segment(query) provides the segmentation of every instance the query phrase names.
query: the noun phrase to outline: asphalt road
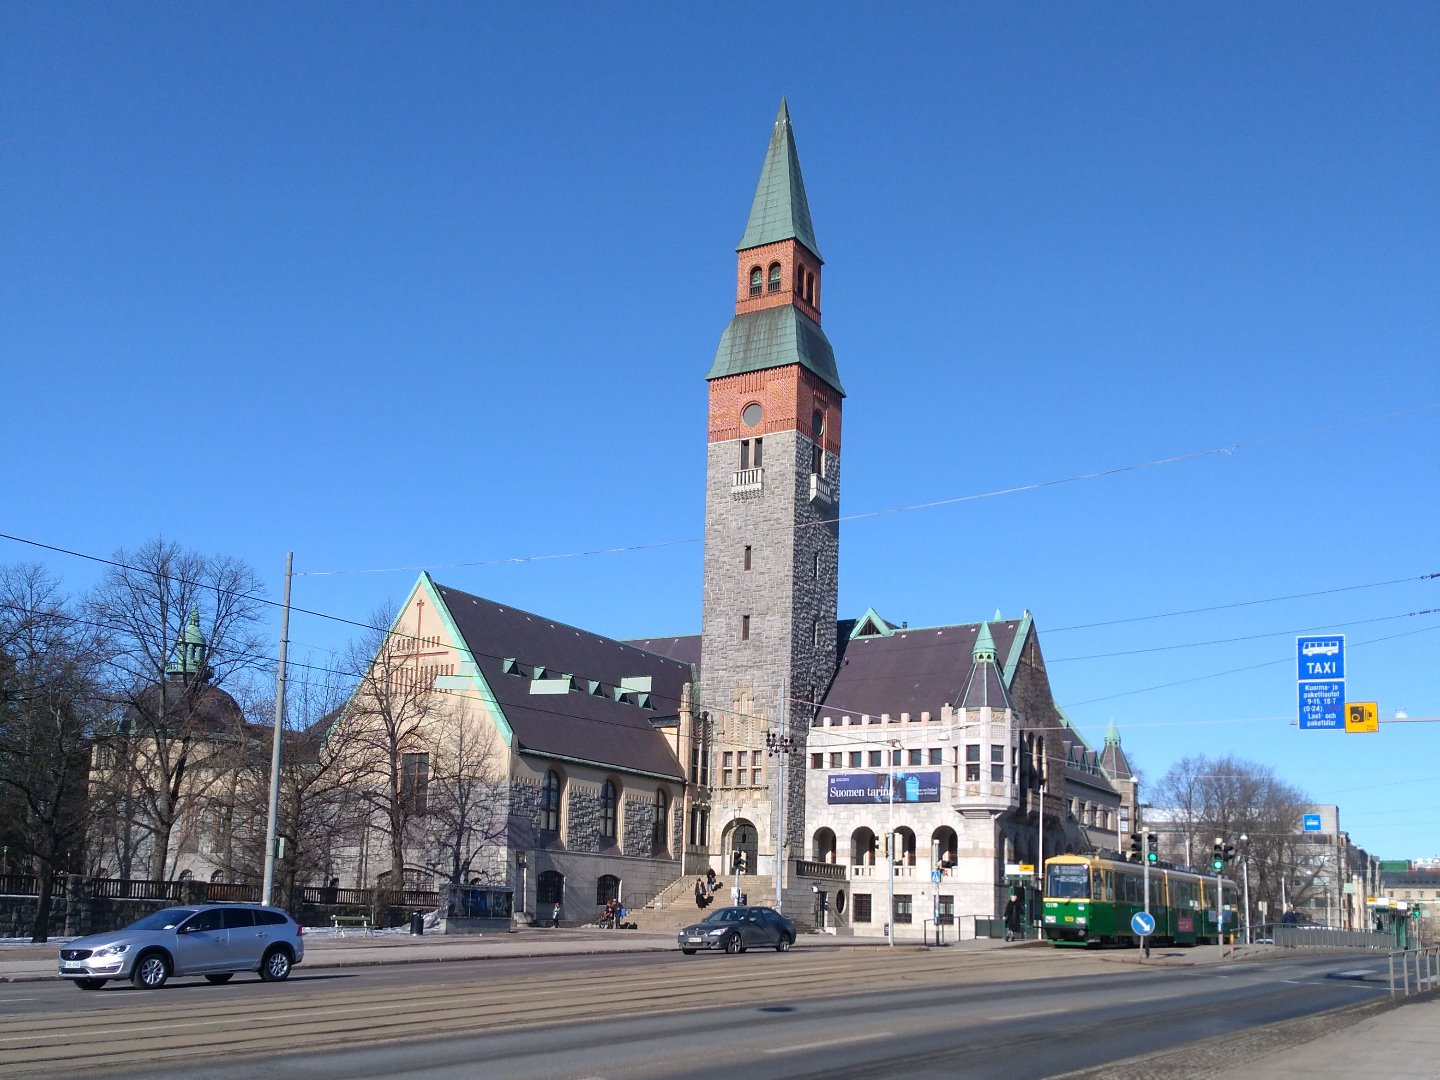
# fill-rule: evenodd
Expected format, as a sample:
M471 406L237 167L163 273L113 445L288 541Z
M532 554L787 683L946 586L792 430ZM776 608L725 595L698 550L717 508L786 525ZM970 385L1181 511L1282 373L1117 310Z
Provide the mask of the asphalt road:
M303 1080L373 1077L653 1078L876 1077L1050 1077L1168 1048L1384 998L1380 985L1331 976L1374 964L1374 957L1301 957L1193 968L1137 968L1084 954L1041 949L983 953L801 949L793 952L687 957L671 954L544 958L304 972L279 985L239 979L223 987L179 980L158 993L115 987L86 995L65 984L31 983L0 987L0 1075L183 1077L228 1080L283 1076Z

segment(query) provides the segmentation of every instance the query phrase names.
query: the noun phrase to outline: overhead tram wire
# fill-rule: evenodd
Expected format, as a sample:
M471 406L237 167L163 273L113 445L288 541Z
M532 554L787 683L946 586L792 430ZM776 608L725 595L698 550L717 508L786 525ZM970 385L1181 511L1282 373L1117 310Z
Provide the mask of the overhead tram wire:
M1363 625L1412 617L1440 614L1440 607L1395 614L1308 627L1228 638L1185 643L1070 657L1046 658L1049 664L1111 658L1243 642L1333 630L1339 628Z
M1082 706L1262 668L1292 661L1293 657L1287 657L1194 677L1061 705L1060 708L1077 708ZM77 551L10 534L0 533L0 538L21 544L137 573L147 572L140 568L108 558ZM290 611L393 637L420 642L422 638L358 620L292 605ZM226 595L243 597L265 606L280 608L283 604L252 593L220 589L214 590ZM1440 628L1438 625L1352 644L1355 647L1412 635ZM1440 577L1440 573L1428 573L1414 578L1376 583L1368 586L1348 586L1347 589L1369 588L1406 581L1425 580ZM174 575L163 575L169 580L199 588L214 589L203 582L193 581ZM714 706L704 706L709 711L726 713L758 720L763 718ZM306 665L312 668L358 679L361 675ZM471 653L495 659L504 659L496 655ZM278 658L267 658L272 662L278 663Z
M1044 481L1036 481L996 490L868 511L796 524L794 530L868 519L977 501L1109 477L1124 473L1216 456L1232 456L1240 450L1364 424L1380 422L1440 408L1440 401L1383 414L1349 419L1298 431L1277 434L1246 442L1181 453L1155 459L1081 473ZM575 552L503 557L496 559L390 567L306 572L295 576L329 576L386 573L502 565L568 559L684 545L703 542L702 536L641 544L625 545Z

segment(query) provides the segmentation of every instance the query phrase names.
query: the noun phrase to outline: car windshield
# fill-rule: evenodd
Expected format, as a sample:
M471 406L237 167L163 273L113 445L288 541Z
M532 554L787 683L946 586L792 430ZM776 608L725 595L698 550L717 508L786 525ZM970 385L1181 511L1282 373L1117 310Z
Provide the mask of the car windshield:
M744 909L731 907L719 909L706 916L703 923L730 923L743 921L745 917Z
M151 931L172 929L185 919L195 914L198 909L192 908L166 908L145 917L131 924L127 929Z

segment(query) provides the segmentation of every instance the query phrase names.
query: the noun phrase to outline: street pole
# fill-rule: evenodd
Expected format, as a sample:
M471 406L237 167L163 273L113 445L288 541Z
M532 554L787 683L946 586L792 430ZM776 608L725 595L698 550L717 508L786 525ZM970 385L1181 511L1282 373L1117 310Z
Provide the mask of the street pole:
M1144 861L1142 870L1144 911L1148 916L1150 913L1150 861L1149 857L1150 849L1149 833L1143 831L1145 827L1142 823L1142 857ZM1142 940L1144 957L1148 958L1150 949L1149 941L1150 935L1146 934Z
M1047 789L1046 782L1042 779L1039 790L1038 850L1035 871L1035 879L1043 894L1044 868L1045 859L1044 852L1044 839L1045 797ZM1030 911L1026 911L1027 916L1033 914L1033 891L1029 903Z
M272 745L264 870L261 902L270 906L273 902L278 822L279 786L282 738L285 722L286 665L293 558L293 552L287 553L283 591L282 620L278 657L275 714Z
M1248 837L1245 833L1239 837L1242 848L1242 869L1244 896L1245 922L1245 940L1247 945L1251 944L1252 935L1251 930L1250 898L1248 884Z
M782 912L783 892L783 878L785 866L785 828L786 772L787 756L790 742L786 719L787 711L786 678L782 676L780 686L779 716L780 730L779 761L780 765L777 832L776 842L775 891L775 909Z
M1224 934L1223 923L1223 902L1222 869L1216 869L1216 903L1217 925L1217 943L1221 946L1223 955ZM1216 847L1223 852L1224 842L1222 837L1216 837ZM1217 863L1222 862L1221 858L1217 856Z
M897 741L891 740L889 746L889 817L885 847L887 856L887 894L888 900L887 937L889 946L894 947L894 921L895 917L894 904L894 811L895 761Z

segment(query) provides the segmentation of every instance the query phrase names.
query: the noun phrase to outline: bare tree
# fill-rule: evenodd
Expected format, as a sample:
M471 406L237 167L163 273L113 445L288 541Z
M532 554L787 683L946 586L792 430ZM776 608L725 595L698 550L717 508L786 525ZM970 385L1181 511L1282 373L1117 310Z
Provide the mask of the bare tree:
M499 735L489 727L459 716L448 718L431 736L433 755L426 800L424 835L436 869L454 885L477 879L489 884L504 881L507 869L497 852L503 849L508 823L508 784Z
M367 756L350 752L342 738L332 736L344 703L346 686L337 677L300 668L301 674L288 683L286 729L283 736L276 836L284 841L284 857L277 862L276 895L288 898L296 884L325 881L331 878L338 848L355 846L367 812L361 796L366 778ZM258 880L263 876L273 724L251 723L245 761L225 790L211 789L208 799L217 828L214 861L231 880ZM252 715L274 717L273 699L257 698L248 710Z
M250 566L227 556L208 556L185 550L173 543L157 539L130 553L120 549L89 604L95 621L106 627L112 643L106 682L123 715L105 741L111 766L96 775L114 819L109 841L119 861L120 876L130 876L136 856L145 856L150 878L167 877L178 825L193 822L206 789L227 770L219 765L243 734L243 718L231 697L220 689L264 661L264 643L258 633L264 586Z
M55 875L68 870L78 871L89 817L87 795L91 733L104 707L98 684L98 667L104 644L92 628L69 612L54 580L38 565L0 567L0 824L7 848L27 854L38 878L38 901L32 927L32 941L47 941Z
M1206 863L1216 838L1227 844L1237 844L1241 835L1249 837L1243 854L1248 870L1252 900L1265 901L1271 910L1280 910L1282 891L1287 901L1298 906L1308 902L1318 890L1317 879L1324 870L1306 850L1309 845L1300 828L1302 812L1307 800L1301 791L1278 777L1268 766L1229 756L1217 759L1189 755L1175 764L1154 788L1154 802L1171 815L1174 829L1195 863Z
M431 760L425 730L450 716L449 702L421 678L415 641L406 634L377 630L351 645L346 666L360 674L355 691L328 733L352 760L355 771L364 777L358 792L373 821L386 835L389 869L382 875L386 893L403 892L407 848L418 843L427 806ZM393 626L394 617L383 609L371 617L372 626ZM391 901L382 897L379 906L385 906Z

